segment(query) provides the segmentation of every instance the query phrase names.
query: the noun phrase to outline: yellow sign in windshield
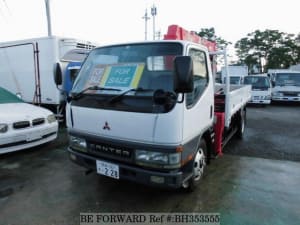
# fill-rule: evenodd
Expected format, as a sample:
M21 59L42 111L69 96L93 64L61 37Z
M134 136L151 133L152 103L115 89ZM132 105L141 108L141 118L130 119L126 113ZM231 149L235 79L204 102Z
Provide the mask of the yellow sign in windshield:
M111 65L106 68L104 75L101 80L100 85L101 86L106 87L127 88L136 88L138 85L144 68L144 64L118 64L116 65Z
M125 89L132 88L137 88L143 72L145 65L144 63L129 63L131 64L125 63L127 64L121 64L99 65L95 66L91 73L89 78L85 86L85 88L92 86L97 86L111 88ZM91 92L96 92L94 91L88 91Z

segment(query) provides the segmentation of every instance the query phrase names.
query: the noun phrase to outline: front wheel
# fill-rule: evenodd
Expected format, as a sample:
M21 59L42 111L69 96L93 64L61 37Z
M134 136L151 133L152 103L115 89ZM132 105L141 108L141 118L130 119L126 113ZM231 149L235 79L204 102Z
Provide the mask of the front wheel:
M186 182L183 184L183 188L189 191L193 191L196 187L201 181L203 177L205 168L207 163L207 147L206 143L204 139L201 139L201 140L194 158L193 165L193 174L191 178Z

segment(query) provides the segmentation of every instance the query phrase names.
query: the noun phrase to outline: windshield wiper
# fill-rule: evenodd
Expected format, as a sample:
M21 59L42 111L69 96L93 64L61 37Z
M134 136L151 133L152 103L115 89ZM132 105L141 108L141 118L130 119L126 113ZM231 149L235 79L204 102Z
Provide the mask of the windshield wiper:
M86 91L91 90L98 90L113 91L121 91L121 89L112 88L108 88L102 87L95 85L97 86L91 86L87 88L86 88L79 92L74 94L75 95L71 95L71 99L70 100L76 99L74 100L81 98Z
M135 88L127 90L120 94L113 97L106 101L108 103L114 103L122 99L122 97L128 93L133 91L138 92L146 92L155 91L152 89L146 89L139 87L140 88Z

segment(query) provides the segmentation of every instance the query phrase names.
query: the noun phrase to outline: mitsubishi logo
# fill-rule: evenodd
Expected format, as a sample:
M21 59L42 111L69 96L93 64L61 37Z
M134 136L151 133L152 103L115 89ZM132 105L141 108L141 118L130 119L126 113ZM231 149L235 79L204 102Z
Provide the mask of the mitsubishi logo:
M103 127L103 130L110 130L110 127L107 121L106 121Z

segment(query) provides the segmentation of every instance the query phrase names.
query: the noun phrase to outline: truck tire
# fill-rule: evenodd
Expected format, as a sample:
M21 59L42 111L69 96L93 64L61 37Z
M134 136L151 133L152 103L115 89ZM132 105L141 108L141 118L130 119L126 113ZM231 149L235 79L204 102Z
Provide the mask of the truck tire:
M236 135L238 139L243 139L245 127L246 121L246 109L242 108L244 109L241 109L241 111L238 121L238 125L237 125L238 127Z
M192 176L187 183L183 184L183 188L187 191L190 192L194 191L197 186L201 181L204 175L205 168L207 164L207 148L206 141L203 139L201 139L196 153L194 158L193 165L193 174Z

